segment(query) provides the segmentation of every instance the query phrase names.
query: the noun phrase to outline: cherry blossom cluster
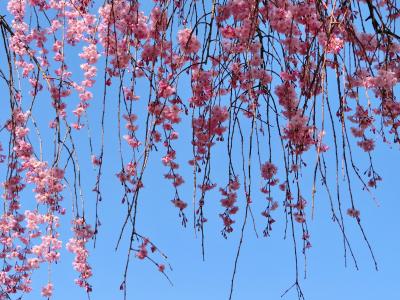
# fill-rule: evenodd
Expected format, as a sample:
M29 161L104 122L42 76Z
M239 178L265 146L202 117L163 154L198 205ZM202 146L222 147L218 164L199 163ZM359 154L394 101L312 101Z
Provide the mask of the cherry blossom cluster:
M88 262L89 252L87 249L86 245L94 235L94 231L92 230L90 225L86 224L85 220L82 218L78 218L73 221L73 227L74 237L70 239L66 246L69 251L75 254L75 257L73 262L73 266L76 271L80 273L79 278L74 281L79 286L84 288L88 293L93 289L87 280L92 276L92 269Z
M233 229L231 225L235 222L231 217L231 216L236 214L239 208L236 204L238 195L237 194L238 188L239 190L240 184L237 177L233 180L231 180L225 189L220 188L220 192L223 197L220 201L222 206L225 208L225 212L219 216L223 219L224 228L222 232L225 237L227 233L232 233Z
M1 217L2 226L1 231L3 248L1 254L9 267L3 269L2 290L9 294L30 291L30 277L33 270L39 268L40 264L46 263L51 264L59 261L62 244L57 228L59 227L59 217L55 214L64 214L65 210L59 205L62 198L61 193L64 187L61 181L64 176L64 171L56 167L49 168L47 164L35 158L32 145L27 140L29 130L26 125L31 112L24 113L18 108L13 111L12 117L7 124L7 128L13 137L14 151L12 160L9 164L12 173L3 184L5 191L3 195L6 205L6 209ZM19 194L29 184L35 185L33 190L37 204L45 207L47 212L42 214L38 210L32 211L26 210L24 214L20 213L21 204ZM43 290L42 294L47 297L51 295L52 289L51 282ZM26 221L26 226L22 224Z
M279 183L279 181L276 177L277 173L277 168L274 164L270 162L265 162L261 167L261 174L262 178L266 180L266 185L261 188L261 192L266 195L267 205L265 209L261 214L267 219L267 224L263 232L264 236L269 236L272 229L272 224L275 223L275 219L271 217L271 212L277 209L279 205L277 201L272 198L271 188Z

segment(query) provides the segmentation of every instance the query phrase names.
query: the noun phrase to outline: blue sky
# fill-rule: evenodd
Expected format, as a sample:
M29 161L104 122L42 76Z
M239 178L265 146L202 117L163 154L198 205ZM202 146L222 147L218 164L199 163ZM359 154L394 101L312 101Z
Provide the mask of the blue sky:
M400 164L397 145L392 147L378 143L374 158L376 169L383 179L375 193L380 205L376 204L367 193L363 192L352 176L354 197L361 212L361 219L378 262L379 271L375 271L372 260L355 221L346 216L347 231L358 262L358 272L349 258L347 267L344 266L342 237L338 227L331 219L328 197L323 187L319 184L315 204L316 208L314 220L309 220L309 228L313 247L307 253L307 279L303 279L304 259L299 257L301 285L307 300L354 299L372 300L379 299L396 300L400 292L398 281L400 270L400 241L397 236L400 223L397 207L399 195L397 174ZM145 187L141 195L138 222L138 231L151 239L169 257L168 262L174 270L166 270L174 286L148 261L132 259L128 279L128 299L174 300L227 299L243 216L243 196L238 200L242 202L242 208L236 217L235 231L225 240L220 233L222 226L218 214L222 212L219 193L215 191L209 193L206 200L206 216L209 220L205 226L205 262L201 256L201 240L195 237L191 217L191 206L187 211L189 219L187 229L181 226L177 210L170 202L173 196L173 190L163 176L167 169L161 164L162 152L152 154L144 179ZM127 235L117 252L114 247L127 209L121 204L122 189L115 175L120 169L117 144L117 94L111 90L108 95L106 119L106 135L103 186L103 200L100 207L100 219L102 224L95 249L90 246L90 261L94 274L90 281L94 288L90 299L98 300L123 299L119 287L122 281L127 249ZM265 204L260 194L253 201L257 227L260 238L256 238L250 222L244 232L244 242L239 260L233 299L277 299L295 281L295 270L292 240L283 238L285 222L282 208L275 212L276 222L270 238L262 238L263 220L260 213ZM73 255L63 249L60 263L52 267L51 278L55 285L53 300L86 299L86 293L72 282L77 274L72 268ZM93 212L95 199L91 191L96 175L89 162L90 155L86 132L74 135L80 146L80 163L84 174L82 181L89 220L94 220ZM191 169L186 163L191 157L191 148L185 140L191 134L186 131L188 124L186 118L186 123L179 125L177 129L182 138L177 141L178 157L186 183L181 190L182 197L190 202L192 190ZM95 149L99 150L99 110L101 106L102 84L100 77L98 83L93 90L95 97L89 110L97 113L89 116ZM214 150L212 179L220 184L226 182L227 159L224 145L217 145ZM40 127L45 128L52 117L48 112L49 100L46 93L41 94L34 112ZM40 299L40 289L48 280L47 270L43 269L32 275L34 291L22 299ZM63 203L68 210L66 218L62 219L61 233L65 244L71 234L69 227L71 200L67 194ZM308 197L312 189L311 171L307 170L300 179ZM332 154L327 154L329 175L333 184L334 177L334 163ZM361 166L366 165L367 154L355 149L354 154ZM292 290L283 298L288 300L297 299L296 292ZM34 205L32 196L26 192L26 207ZM274 196L281 203L284 195L276 189ZM42 130L43 137L51 145L51 136ZM1 123L7 118L7 111L1 111L0 116ZM51 157L51 148L45 146L45 157ZM279 154L280 146L275 139L273 146ZM255 180L254 191L258 190L261 181ZM312 164L314 156L310 155L307 160ZM70 111L77 101L71 100ZM0 139L6 145L4 133ZM0 9L5 12L3 2ZM335 98L335 90L330 93ZM284 175L281 169L278 175ZM5 88L1 81L0 88ZM343 192L343 200L347 197Z

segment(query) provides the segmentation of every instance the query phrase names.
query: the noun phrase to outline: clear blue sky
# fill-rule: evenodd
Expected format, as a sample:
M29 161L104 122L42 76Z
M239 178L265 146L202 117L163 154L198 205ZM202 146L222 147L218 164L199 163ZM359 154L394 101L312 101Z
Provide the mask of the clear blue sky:
M374 250L378 262L379 272L375 271L370 255L354 220L346 216L347 229L360 270L356 271L350 258L346 269L344 265L342 237L338 228L330 218L329 200L323 187L319 186L316 196L316 218L308 223L313 246L307 253L307 279L301 279L301 284L307 300L353 299L374 300L378 299L395 300L400 298L400 241L397 234L400 223L398 208L399 194L398 171L400 164L399 148L378 144L374 153L375 165L383 179L375 193L379 206L355 184L353 189L365 230ZM168 255L173 271L166 270L174 285L172 287L150 262L132 259L128 280L128 299L173 300L227 299L243 214L243 208L236 218L235 230L226 241L220 234L222 227L218 213L222 212L219 201L220 196L217 190L209 193L206 202L206 215L209 221L205 226L206 259L202 262L201 251L201 240L194 237L190 205L188 211L189 223L187 228L182 228L176 208L171 205L173 191L163 175L166 171L160 160L162 153L153 154L144 178L145 187L140 197L138 231L149 237ZM99 300L122 299L120 288L127 251L126 236L118 251L114 250L126 208L121 204L122 190L115 175L121 169L117 153L117 94L110 92L107 100L106 135L103 186L103 201L100 207L101 226L96 249L90 248L91 255L90 260L94 274L90 281L94 288L90 299ZM282 208L275 212L276 222L270 238L262 238L263 220L260 215L264 200L260 197L253 199L257 228L261 238L256 238L251 226L247 226L238 267L233 300L257 299L280 299L280 295L294 283L295 270L291 239L283 240L284 218ZM77 274L72 268L73 255L63 249L60 263L52 267L51 277L54 284L54 300L86 299L86 293L74 284ZM89 220L93 222L94 196L90 191L94 184L95 174L90 165L86 134L84 130L79 134L75 135L80 144L80 164L85 173L82 177ZM177 142L179 151L178 156L186 183L181 192L184 198L190 202L192 190L191 170L186 163L191 157L191 147L181 140ZM226 176L226 155L225 146L217 146L214 151L212 179L222 184ZM44 129L52 116L48 114L49 100L45 91L39 98L35 111L37 121ZM34 291L22 299L30 300L40 299L40 289L47 281L47 270L42 269L33 275ZM64 245L71 234L69 227L71 200L67 193L64 205L70 211L61 222ZM102 83L99 77L99 83L94 90L95 97L89 111L98 111L101 106ZM99 140L98 116L92 115L90 120L94 139ZM301 179L305 190L310 194L312 184L309 170ZM356 149L354 153L363 172L367 155ZM289 300L298 299L293 289L283 298ZM184 138L188 122L179 126L178 130ZM334 177L333 159L329 161L330 179ZM26 193L27 206L33 205L33 196ZM281 203L284 195L276 190L276 198ZM7 114L4 110L0 114L0 122L4 122ZM304 270L304 259L300 256L300 271ZM4 1L0 6L1 14L5 14ZM4 133L0 138L3 144L7 144ZM255 180L254 192L260 187ZM276 144L276 152L280 152L280 145ZM308 162L313 163L314 156L310 156ZM76 102L69 104L70 112ZM4 89L4 82L0 82L0 89ZM43 132L44 139L52 139ZM94 149L100 149L97 141ZM4 178L3 167L0 174Z

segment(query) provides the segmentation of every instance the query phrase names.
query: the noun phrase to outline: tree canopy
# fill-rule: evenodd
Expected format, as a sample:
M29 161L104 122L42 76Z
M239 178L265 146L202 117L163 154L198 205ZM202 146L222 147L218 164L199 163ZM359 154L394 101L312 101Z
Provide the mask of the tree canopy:
M143 191L154 176L163 176L172 193L156 201L168 201L175 207L179 222L199 238L204 260L205 248L204 239L208 218L220 218L222 237L228 238L233 231L240 231L229 299L231 299L245 227L254 227L254 235L269 237L276 221L285 223L285 237L292 239L296 276L293 286L299 298L304 298L300 283L299 256L306 256L313 240L309 225L317 211L317 189L324 189L332 210L326 219L333 219L342 237L345 257L357 263L345 226L349 221L356 224L376 267L374 252L362 224L362 211L352 189L361 189L375 202L373 191L382 180L374 164L374 150L377 144L399 145L400 103L396 96L400 79L400 47L397 21L400 11L395 0L308 0L304 1L230 0L157 0L149 1L127 0L10 0L1 5L0 86L3 92L0 131L0 166L3 190L3 208L0 218L0 257L4 260L0 275L0 300L31 292L31 278L34 271L59 262L62 243L75 257L72 264L77 276L75 283L90 294L92 270L89 253L101 234L102 201L115 201L127 209L117 222L121 226L114 236L117 247L126 247L126 264L120 287L126 297L129 264L133 259L148 260L169 280L168 261L153 239L136 226L139 218L152 218L140 213ZM120 201L101 197L104 186L111 179L118 188ZM109 156L119 159L118 173L114 175L103 165ZM52 297L53 287L50 277L40 293L47 298ZM72 221L72 237L62 236L60 228L67 225ZM103 148L112 140L116 145L117 152L107 153ZM149 166L155 160L165 172L160 174ZM208 203L216 201L220 203L218 211L210 211ZM83 178L92 177L93 187L83 186ZM117 132L109 132L110 122L117 128ZM216 168L226 176L214 176ZM189 184L192 191L182 189Z

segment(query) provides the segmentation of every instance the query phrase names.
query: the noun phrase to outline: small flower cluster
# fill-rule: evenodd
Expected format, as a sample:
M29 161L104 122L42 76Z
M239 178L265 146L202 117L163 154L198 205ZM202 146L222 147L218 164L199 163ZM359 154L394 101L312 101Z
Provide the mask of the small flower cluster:
M223 221L224 227L222 233L225 238L227 237L227 233L231 233L233 230L232 224L235 222L231 217L232 215L236 214L239 209L236 205L237 199L237 192L240 187L240 183L237 177L230 180L228 185L224 189L220 188L219 190L223 198L220 200L221 204L225 209L225 213L219 214Z
M357 144L366 152L371 152L374 148L374 141L365 137L365 131L369 128L373 127L374 117L369 115L368 110L363 108L362 106L358 105L356 111L353 115L348 117L350 121L358 125L358 127L351 127L352 134L358 138L362 138L362 141L358 141Z
M312 137L312 134L314 130L312 127L307 125L308 119L307 117L303 115L303 110L298 107L298 102L294 88L288 81L287 81L282 84L277 86L275 92L279 98L279 102L284 109L283 115L288 118L288 122L286 128L284 128L284 134L283 138L288 140L293 148L293 152L298 155L300 155L309 149L315 142Z
M178 33L178 42L183 53L187 54L187 55L198 52L200 48L200 43L194 33L191 29L185 28L187 29L180 30Z
M272 224L276 222L272 217L270 213L278 208L278 202L273 200L271 193L272 187L278 184L279 180L275 176L277 173L277 168L272 162L267 162L261 165L261 174L262 178L266 180L266 185L261 188L261 192L266 195L267 205L266 209L261 213L267 220L267 224L263 232L264 236L267 237L269 236L272 229Z
M92 292L92 287L87 281L92 275L92 269L88 262L89 253L87 249L86 245L93 236L94 232L91 228L91 226L87 224L83 218L77 218L73 221L73 225L72 229L74 233L74 237L70 239L66 246L67 250L75 254L75 257L73 263L73 268L80 274L78 279L75 280L75 283L86 290L86 292Z

